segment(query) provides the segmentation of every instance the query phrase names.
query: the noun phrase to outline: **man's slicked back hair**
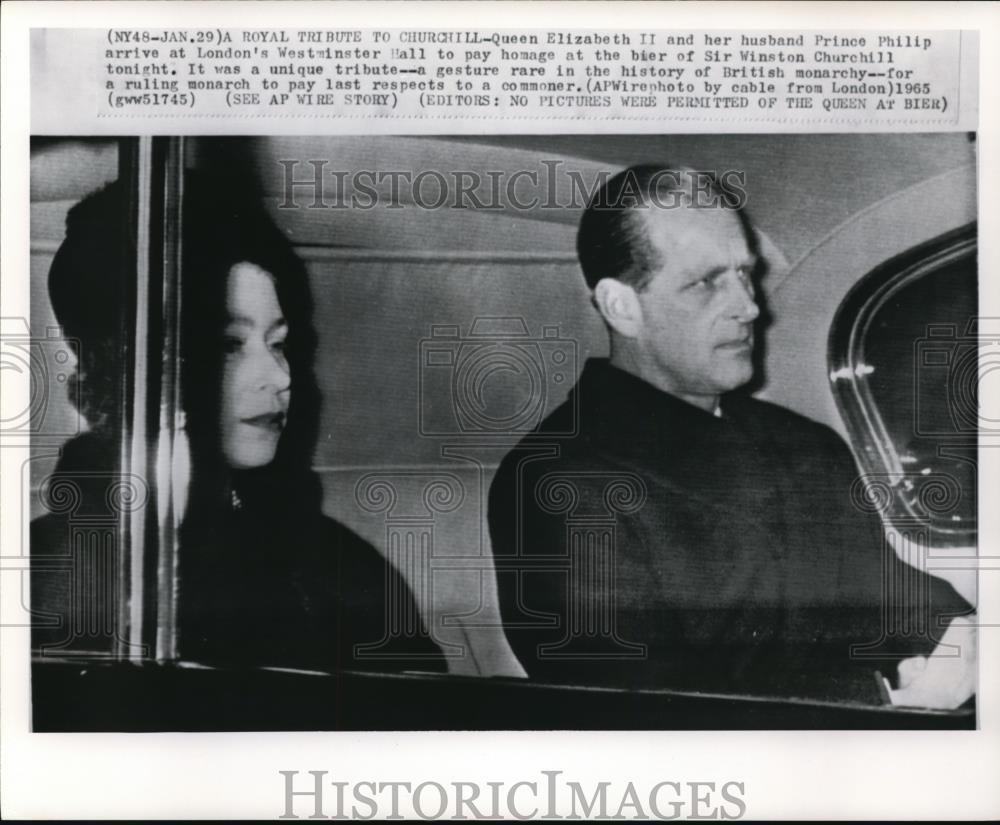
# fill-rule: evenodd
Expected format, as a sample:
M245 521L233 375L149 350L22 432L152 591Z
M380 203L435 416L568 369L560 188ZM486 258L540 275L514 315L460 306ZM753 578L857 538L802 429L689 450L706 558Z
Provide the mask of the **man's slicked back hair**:
M711 174L686 168L660 164L645 164L630 167L618 173L595 192L584 212L577 234L577 253L584 277L591 291L602 278L615 278L640 292L645 289L661 262L658 254L650 242L643 216L646 210L684 208L700 205L700 195L708 196L704 206L730 208L731 197Z

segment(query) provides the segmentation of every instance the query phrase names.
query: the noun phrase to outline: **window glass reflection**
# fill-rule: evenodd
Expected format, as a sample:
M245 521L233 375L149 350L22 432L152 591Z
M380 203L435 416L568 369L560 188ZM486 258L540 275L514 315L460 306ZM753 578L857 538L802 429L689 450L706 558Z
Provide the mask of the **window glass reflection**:
M31 302L30 337L32 396L39 404L31 420L31 525L33 650L44 657L85 654L112 657L121 646L118 616L124 604L121 589L123 519L130 507L145 500L145 482L124 475L120 464L126 407L128 329L131 317L128 298L133 271L134 243L129 233L128 200L119 181L119 149L117 141L96 139L36 139L32 141L31 214Z
M877 304L862 332L854 373L870 394L873 415L877 415L886 431L890 473L894 475L898 517L924 521L937 532L957 536L976 530L976 450L978 361L976 265L974 248L939 261L934 267L904 276L896 288Z

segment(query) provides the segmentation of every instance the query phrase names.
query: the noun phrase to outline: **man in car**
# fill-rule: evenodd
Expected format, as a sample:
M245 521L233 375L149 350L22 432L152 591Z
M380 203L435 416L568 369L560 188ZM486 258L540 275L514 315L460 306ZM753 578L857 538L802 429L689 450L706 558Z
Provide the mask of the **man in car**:
M579 226L577 249L584 276L610 337L610 358L589 360L568 399L503 460L490 490L489 517L506 634L530 677L552 681L880 702L891 696L896 703L957 706L972 696L972 633L959 633L969 607L947 583L902 564L883 540L880 520L856 507L858 473L848 449L832 430L740 391L754 378L755 328L762 312L755 283L763 267L754 232L732 195L698 172L642 165L620 173L595 192ZM953 646L936 648L950 621ZM926 655L949 652L948 663Z

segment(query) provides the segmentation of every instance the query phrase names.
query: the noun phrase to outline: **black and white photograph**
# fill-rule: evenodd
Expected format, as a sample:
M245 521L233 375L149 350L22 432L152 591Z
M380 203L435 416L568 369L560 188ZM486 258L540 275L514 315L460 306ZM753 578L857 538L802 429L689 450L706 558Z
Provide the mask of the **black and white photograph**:
M0 7L0 194L0 806L9 820L111 819L992 820L1000 811L997 513L1000 326L996 205L1000 6L968 3L496 2L14 2Z
M32 142L32 330L44 330L30 468L33 721L37 730L502 729L975 728L975 578L962 566L977 554L977 377L976 134L387 137L34 138Z

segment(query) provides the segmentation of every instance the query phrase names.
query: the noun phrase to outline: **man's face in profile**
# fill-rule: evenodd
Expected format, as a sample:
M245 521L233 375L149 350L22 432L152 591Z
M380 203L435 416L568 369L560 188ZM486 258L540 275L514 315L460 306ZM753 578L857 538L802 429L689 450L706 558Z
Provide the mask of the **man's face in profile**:
M735 212L721 208L658 209L650 207L639 212L654 252L652 278L638 297L643 314L638 343L655 372L656 383L673 394L689 399L693 396L714 396L740 387L752 378L753 322L759 316L752 279L757 260L748 245L742 223Z

